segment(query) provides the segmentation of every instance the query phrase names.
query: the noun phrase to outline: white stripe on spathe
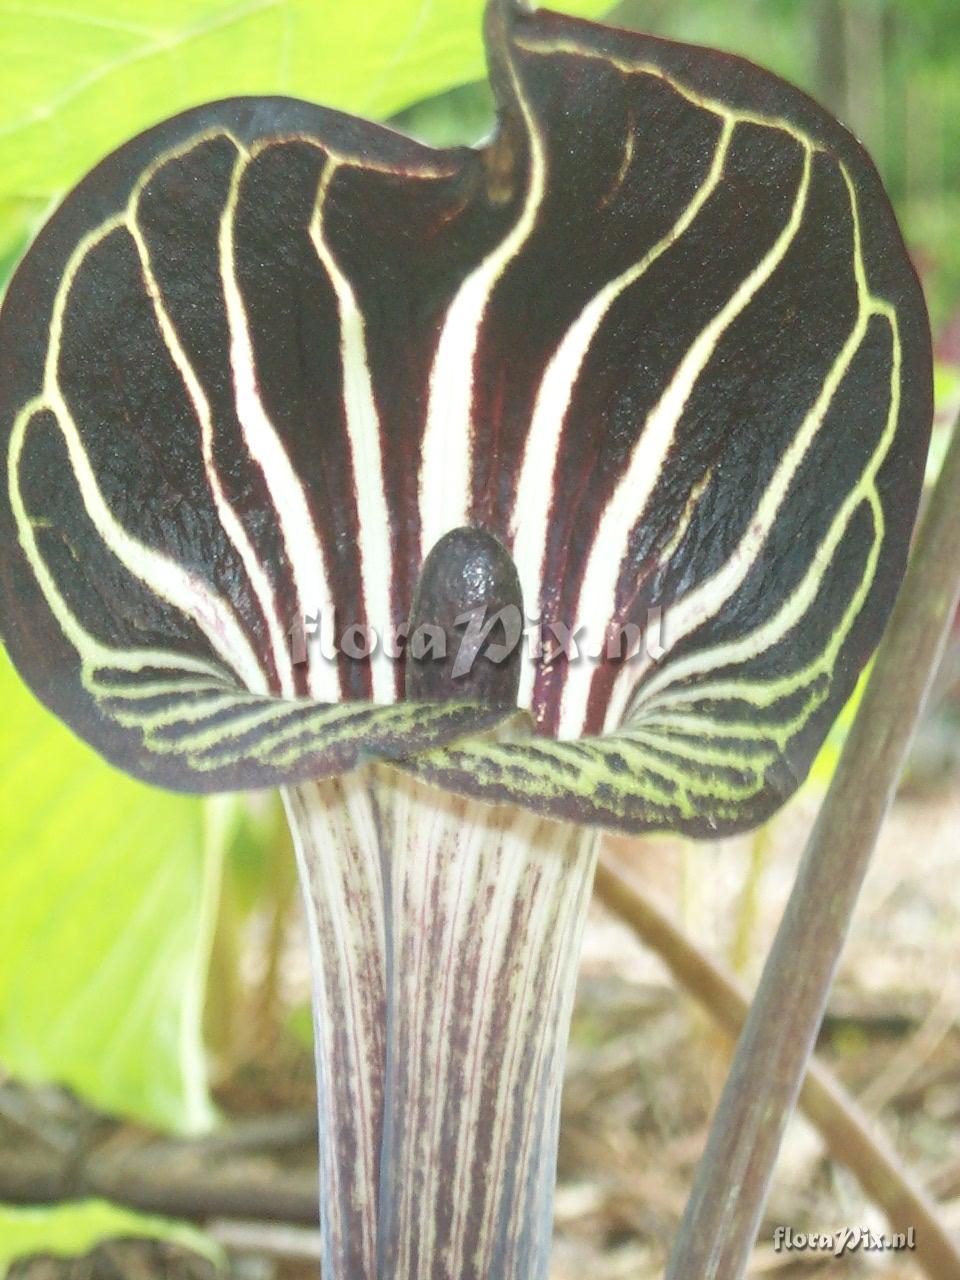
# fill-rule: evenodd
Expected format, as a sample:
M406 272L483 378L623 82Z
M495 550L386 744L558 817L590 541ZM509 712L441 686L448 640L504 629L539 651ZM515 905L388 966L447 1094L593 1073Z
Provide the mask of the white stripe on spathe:
M145 284L162 338L179 373L199 424L204 469L221 526L238 553L265 619L282 696L289 697L295 695L291 651L287 643L283 624L278 612L275 589L241 521L226 496L214 458L214 427L209 401L184 349L164 302L153 268L148 245L138 222L139 202L143 190L162 165L193 149L198 143L192 141L183 153L167 154L141 176L129 201L125 222L138 252Z
M848 190L853 230L853 260L858 302L858 315L815 400L784 453L742 537L727 561L707 580L676 603L670 611L667 643L673 646L719 612L743 582L764 546L795 476L822 428L828 411L866 335L871 317L884 316L891 328L893 344L890 405L885 427L857 485L852 489L838 511L824 540L812 555L811 566L803 580L772 619L738 641L692 654L681 663L665 665L642 689L643 702L680 679L707 672L732 660L744 661L780 640L811 604L823 575L857 507L875 493L875 477L892 443L899 415L900 379L900 339L895 310L870 293L863 256L859 212L853 183L844 165L840 166ZM627 708L629 690L644 673L642 666L622 675L608 709L608 726L616 725ZM882 524L875 532L876 543L882 538Z
M529 185L520 215L508 234L466 278L450 306L441 334L430 375L428 410L422 446L419 486L423 554L428 552L442 535L466 522L470 501L472 457L472 411L475 361L481 323L495 287L532 233L546 188L547 172L545 148L531 107L524 97L519 79L511 63L510 73L527 131L530 148Z
M37 544L33 520L27 512L20 486L20 465L30 424L42 413L51 411L41 398L27 403L18 415L11 434L8 458L8 485L11 507L18 528L18 539L51 612L66 638L76 651L81 664L81 677L84 687L96 697L116 695L114 685L98 689L97 672L104 670L122 671L134 675L145 670L162 669L209 677L218 684L222 683L225 673L206 661L180 653L155 648L117 649L103 644L88 632L62 596ZM170 681L173 689L196 690L196 681ZM254 673L256 692L264 692L266 687L262 672ZM241 679L243 659L225 659Z
M540 600L550 512L555 493L543 477L551 469L547 460L555 461L561 442L565 421L581 366L599 329L614 302L650 268L664 252L672 246L694 220L720 181L734 126L733 120L725 121L706 178L672 227L644 256L597 292L566 332L548 366L537 398L523 457L514 508L513 527L513 552L528 609L534 608ZM518 705L529 708L532 698L535 669L532 663L523 663Z
M324 211L330 184L339 166L335 158L329 158L321 177L309 236L335 291L339 313L344 405L356 496L362 588L368 625L380 636L385 636L392 620L391 589L393 570L390 537L390 518L385 497L387 482L383 467L379 422L367 354L364 320L352 287L324 236ZM370 661L374 701L382 703L395 701L395 669L379 644Z
M21 450L32 413L44 407L51 411L64 438L74 476L84 507L100 538L131 575L192 620L204 633L215 652L232 668L251 691L266 692L265 673L229 603L199 577L168 556L139 541L116 518L104 498L69 407L59 385L59 359L67 300L78 272L89 251L117 229L126 229L121 215L107 221L81 239L71 255L58 289L51 317L49 342L44 365L44 390L39 400L25 407L17 419L9 445L11 501L20 526L21 545L29 553L31 543L42 563L33 535L25 541L23 520L30 524L20 497L18 470ZM47 578L57 600L63 601L49 574Z
M584 574L576 616L586 620L609 620L614 616L617 588L630 533L643 516L673 442L685 406L725 332L748 305L784 259L802 222L810 183L813 147L805 142L803 169L788 220L773 244L688 349L641 430L628 465L602 515ZM564 690L558 736L575 738L582 732L594 667L587 663L571 664Z
M236 275L234 235L234 220L242 175L251 158L247 153L237 163L221 222L219 244L222 285L230 336L230 359L237 414L247 448L262 472L284 541L297 592L299 617L290 618L289 627L320 610L324 616L333 617L333 600L322 547L304 489L280 437L269 418L260 397L251 338ZM319 659L310 663L309 678L311 696L322 701L337 701L340 693L336 664Z

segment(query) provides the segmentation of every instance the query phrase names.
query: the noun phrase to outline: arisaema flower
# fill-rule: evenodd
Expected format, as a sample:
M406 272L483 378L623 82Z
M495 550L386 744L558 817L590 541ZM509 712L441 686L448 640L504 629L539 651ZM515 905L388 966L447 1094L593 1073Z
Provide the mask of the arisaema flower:
M499 125L484 146L437 151L364 121L285 98L241 98L192 110L137 137L96 167L51 217L11 283L0 321L0 398L7 476L2 497L2 627L13 660L41 699L114 764L163 786L196 792L282 786L296 839L313 945L325 1274L329 1279L546 1276L563 1051L599 828L713 835L757 825L794 791L880 635L904 566L921 483L931 409L929 333L921 294L875 171L855 140L806 97L750 64L727 56L491 0L486 32Z

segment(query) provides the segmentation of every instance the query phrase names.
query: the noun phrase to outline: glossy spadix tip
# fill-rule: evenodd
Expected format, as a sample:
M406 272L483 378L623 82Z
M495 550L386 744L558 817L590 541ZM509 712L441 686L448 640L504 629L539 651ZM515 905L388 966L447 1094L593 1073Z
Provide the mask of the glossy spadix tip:
M479 528L459 527L441 537L428 554L421 569L411 611L406 658L406 697L421 700L467 699L495 706L515 706L519 684L522 625L522 593L518 574L508 551L496 537Z

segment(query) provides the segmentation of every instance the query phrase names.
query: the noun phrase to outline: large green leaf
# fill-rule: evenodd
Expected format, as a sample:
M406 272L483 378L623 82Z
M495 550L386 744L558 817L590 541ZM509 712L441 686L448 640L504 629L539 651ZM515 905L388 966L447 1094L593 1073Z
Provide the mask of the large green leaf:
M328 0L146 0L132 7L128 0L78 0L68 5L37 6L29 0L8 0L0 5L0 46L3 50L0 102L0 255L16 244L31 208L24 201L49 201L77 181L93 163L132 134L190 105L237 94L284 93L373 117L386 117L415 101L484 74L480 16L483 0L370 0L361 8ZM607 5L605 0L569 0L562 7L584 14L599 14Z
M100 1106L178 1130L198 1130L211 1120L200 1032L209 915L216 886L217 858L204 856L203 808L198 801L157 791L113 771L37 703L0 652L0 813L0 1062L8 1071L31 1081L55 1080L69 1085Z
M0 1205L0 1277L6 1275L8 1263L37 1254L50 1254L67 1257L83 1255L105 1241L118 1238L138 1238L153 1239L178 1245L208 1258L218 1266L222 1261L221 1252L208 1236L189 1225L164 1218L139 1214L102 1201L91 1200L52 1207L26 1207Z

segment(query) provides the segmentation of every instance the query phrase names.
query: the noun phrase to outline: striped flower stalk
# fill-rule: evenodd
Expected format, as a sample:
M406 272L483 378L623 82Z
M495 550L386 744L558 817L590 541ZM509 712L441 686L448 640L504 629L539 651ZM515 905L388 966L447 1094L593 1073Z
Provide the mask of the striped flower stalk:
M137 137L96 167L51 216L11 283L0 319L0 409L7 476L0 502L2 627L13 661L44 702L111 761L149 782L194 792L282 786L295 836L313 946L325 1276L330 1280L536 1280L546 1275L562 1061L598 828L711 836L758 825L794 791L877 641L901 578L919 495L931 410L929 334L923 301L878 177L856 141L801 93L739 59L491 0L485 26L499 126L484 146L435 151L368 122L285 98L241 98L192 110Z

